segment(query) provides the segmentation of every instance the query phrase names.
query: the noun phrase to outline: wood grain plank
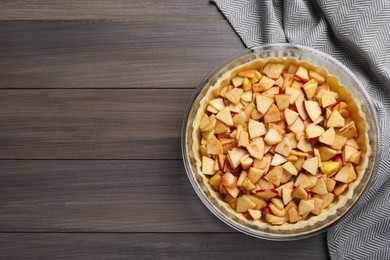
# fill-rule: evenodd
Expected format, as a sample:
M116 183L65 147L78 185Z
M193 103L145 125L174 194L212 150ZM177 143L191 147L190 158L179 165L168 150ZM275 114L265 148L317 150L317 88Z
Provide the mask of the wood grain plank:
M151 161L101 160L67 160L40 160L14 161L0 161L0 232L21 232L25 231L36 232L76 232L80 231L87 232L236 232L210 213L196 195L188 180L181 160L155 160Z
M158 233L144 234L139 234L0 234L0 258L6 259L113 259L230 259L330 259L326 247L326 236L322 234L309 239L289 242L277 242L260 240L241 234L164 234Z
M0 16L2 20L56 20L105 19L147 20L154 19L224 19L215 6L208 0L198 1L200 0L167 0L163 1L149 0L112 0L108 1L104 0L86 0L80 1L74 0L62 1L38 0L34 1L12 0L2 0L0 3Z
M181 159L180 139L183 116L193 89L131 89L67 90L16 90L8 89L0 91L0 159Z
M232 54L244 49L243 44L228 23L224 21L159 21L123 22L67 21L31 22L16 22L12 21L0 22L0 88L159 88L196 88L202 79L212 68Z

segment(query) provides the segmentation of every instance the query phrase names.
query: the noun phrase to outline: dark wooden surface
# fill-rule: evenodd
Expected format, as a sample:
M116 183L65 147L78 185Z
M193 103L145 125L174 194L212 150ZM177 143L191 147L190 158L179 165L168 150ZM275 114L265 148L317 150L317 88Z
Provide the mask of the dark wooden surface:
M207 72L224 59L245 47L215 6L206 0L132 1L122 0L74 1L36 1L6 0L0 2L0 259L135 259L139 258L170 259L236 259L242 257L257 259L328 259L325 234L294 242L276 242L260 240L238 233L214 217L200 201L187 180L181 160L180 145L180 130L185 108L195 88Z

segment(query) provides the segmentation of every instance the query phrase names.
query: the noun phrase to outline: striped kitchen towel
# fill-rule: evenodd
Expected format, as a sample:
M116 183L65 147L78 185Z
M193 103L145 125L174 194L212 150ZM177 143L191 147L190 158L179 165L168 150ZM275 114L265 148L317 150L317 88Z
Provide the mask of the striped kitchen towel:
M346 1L332 0L233 0L212 0L225 16L248 48L265 43L293 43L308 46L324 52L336 58L353 71L364 85L372 98L378 115L380 132L379 157L377 161L379 165L373 175L372 187L356 205L357 210L342 220L328 232L328 245L331 259L390 259L390 0L350 0Z

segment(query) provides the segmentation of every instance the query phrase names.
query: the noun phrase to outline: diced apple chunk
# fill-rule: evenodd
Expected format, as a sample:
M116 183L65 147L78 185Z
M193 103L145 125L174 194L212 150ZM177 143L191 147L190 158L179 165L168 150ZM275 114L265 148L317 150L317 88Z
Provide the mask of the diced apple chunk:
M268 123L280 121L282 118L281 119L281 114L279 110L276 105L272 104L269 108L268 110L265 114L263 119L264 121L264 123Z
M226 107L220 111L216 116L216 118L223 122L225 124L229 126L233 126L233 120L230 112L229 107Z
M203 156L202 159L202 170L203 174L208 175L214 175L214 163L215 163L213 159L205 156Z
M344 167L341 168L335 176L335 180L341 182L345 183L349 183L353 181L357 178L353 165L351 163L347 163Z
M338 111L339 110L333 110L333 111L328 120L327 121L327 126L328 128L332 127L337 128L343 127L345 125L345 121L343 117L342 117Z
M264 68L263 71L267 76L268 77L273 79L277 79L281 74L284 68L284 65L279 63L267 63Z
M303 163L302 168L303 168L310 173L314 175L317 173L318 167L318 159L317 157L313 157L313 158L308 159Z
M279 110L283 110L289 107L290 103L291 95L287 94L278 94L274 96L274 98L276 102L277 106Z
M335 140L335 131L333 127L329 127L319 138L319 141L327 145L333 145L333 144Z
M306 112L312 121L315 121L322 113L322 111L318 102L312 101L306 101L305 99L304 103L304 107L305 105ZM329 125L328 127L330 127Z

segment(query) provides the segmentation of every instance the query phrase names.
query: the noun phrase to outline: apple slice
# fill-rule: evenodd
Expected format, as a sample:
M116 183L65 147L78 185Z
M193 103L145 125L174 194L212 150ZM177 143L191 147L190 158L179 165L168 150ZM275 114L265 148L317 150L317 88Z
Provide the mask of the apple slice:
M335 131L333 127L329 127L319 138L319 142L332 146L335 140Z
M351 121L339 130L340 134L345 137L348 138L358 137L358 131L354 122L355 121Z
M222 174L221 180L221 184L226 187L232 188L236 187L237 183L237 177L232 174L233 173L228 172L223 175Z
M347 188L348 187L348 183L338 183L335 187L333 192L336 196L340 196Z
M346 143L347 140L348 139L343 136L336 134L335 137L335 141L331 147L333 149L338 150L342 150L342 149Z
M326 184L326 185L328 192L333 192L334 188L335 188L336 182L334 179L330 178L328 178Z
M318 84L318 82L312 79L308 80L303 86L303 88L305 92L307 99L312 99L316 92Z
M262 177L265 172L264 170L255 168L253 167L252 167L249 169L248 178L252 183L257 183L261 177Z
M253 84L253 91L256 92L263 92L267 90L273 86L274 86L275 82L276 81L266 76L263 76L258 83Z
M276 186L278 186L280 185L280 181L283 171L283 167L281 166L276 166L270 170L265 176L264 179L268 181Z
M307 136L309 139L316 138L322 135L325 131L323 127L313 124L309 124L306 128L306 132Z
M259 185L261 189L274 189L275 187L274 185L263 178L262 178L258 181L258 185Z
M312 187L310 189L311 192L321 195L324 195L328 193L328 191L325 183L324 178L320 177L319 179L318 177L317 183Z
M216 120L216 123L214 129L214 134L218 135L219 134L225 133L228 129L228 128L225 124L218 120Z
M210 101L209 100L209 105L216 109L218 112L222 110L225 106L224 102L222 98L217 98L215 99L214 99Z
M242 89L245 91L251 90L252 89L252 85L251 81L247 78L244 78L244 80L242 84Z
M322 114L321 108L318 102L314 101L309 101L305 100L304 103L304 107L305 105L306 112L311 120L314 121Z
M310 213L314 208L314 201L310 200L301 200L298 206L298 211L301 216L305 214Z
M296 179L294 185L296 187L300 186L301 187L304 189L308 188L309 187L313 186L314 183L310 180L308 175L304 173L300 173Z
M287 94L278 94L273 96L276 102L277 106L279 110L283 110L289 107L290 103L291 95Z
M284 64L278 63L267 63L264 68L263 71L267 76L268 77L273 79L277 79L281 74L284 68Z
M284 117L288 126L290 126L295 123L298 118L299 114L296 112L289 109L285 109L284 113Z
M351 146L345 145L343 149L342 155L343 157L343 161L345 162L349 162L351 157L353 154L358 152L359 151L355 148Z
M291 87L292 84L294 80L294 74L288 73L284 73L283 76L283 80L284 78L282 89L286 89L287 87Z
M297 187L293 190L291 195L292 195L293 198L297 198L302 200L306 200L308 198L308 194L305 189L300 186Z
M337 151L326 146L321 146L319 147L318 148L319 152L322 162L327 161L333 158L337 153Z
M298 112L300 117L304 120L306 120L307 116L306 110L305 110L303 101L296 101L295 104L297 111Z
M284 138L282 141L275 146L275 152L284 156L288 156L292 150L292 148L291 146L288 138Z
M281 114L279 110L276 105L272 104L268 110L265 114L263 119L264 121L264 123L268 123L280 121L282 119Z
M348 145L353 147L357 149L359 149L359 145L357 143L355 139L351 138L347 140L345 145Z
M295 77L299 78L301 81L305 82L309 81L309 78L308 71L305 67L301 66L300 66L296 72L295 75Z
M252 190L256 189L256 188L255 184L251 182L247 177L243 182L242 187L248 191L252 191Z
M298 117L294 123L292 125L288 126L288 129L290 129L290 131L296 134L299 133L304 132L305 128L305 126L302 120Z
M324 83L325 81L325 77L318 73L312 70L309 70L309 76L310 78L315 80L320 84Z
M278 143L282 141L282 135L276 131L277 130L271 128L267 133L264 138L264 140L267 144L272 145L278 144Z
M255 160L248 155L245 156L240 160L241 166L245 171L247 169L250 168L254 161Z
M277 166L282 164L288 160L286 158L282 156L277 153L273 156L271 163L271 166Z
M278 87L283 88L284 78L281 76L279 76L275 82L275 85L280 86Z
M266 130L265 126L262 122L258 122L254 120L250 119L248 124L248 128L249 134L251 139L265 135L267 131Z
M286 221L284 217L279 217L271 214L267 214L266 216L265 214L265 220L269 223L273 225L281 225L285 223Z
M296 176L298 174L298 170L296 169L294 165L291 161L287 161L287 162L282 165L284 166L282 166L284 170L288 172L290 174Z
M257 73L256 73L257 71L253 69L249 69L251 70L242 71L238 73L238 76L245 78L252 78L256 77Z
M246 151L242 149L235 147L228 151L227 159L229 160L230 164L234 169L238 167L240 164L240 159L246 155Z
M342 117L338 111L338 110L334 109L332 113L327 121L327 126L328 128L332 127L337 128L344 127L345 123L345 121L343 117Z
M243 93L243 89L239 88L233 88L233 89L229 91L229 92L225 94L225 98L229 100L231 103L236 104L240 101L242 93Z
M229 107L226 107L220 111L216 116L216 118L223 122L225 124L229 126L233 126L233 120L230 112Z
M274 204L271 203L268 205L272 213L276 216L280 217L284 217L286 213L284 209L285 208L281 209L277 208Z
M248 209L252 209L256 207L256 206L257 205L246 196L244 195L240 197L237 200L236 212L239 213L243 213L248 211Z
M240 125L241 126L245 126L246 120L246 116L244 112L241 112L237 114L232 118L233 120L233 125L236 127Z
M297 145L297 148L303 152L308 152L312 151L312 147L310 143L307 139L302 136L299 141Z
M359 164L360 163L361 155L361 151L359 151L351 155L350 159L350 163L351 162L355 164Z
M216 190L218 190L219 187L221 182L221 175L220 175L217 173L213 175L209 180L209 184Z
M332 95L328 94L324 94L323 96L322 94L321 101L322 107L325 108L329 106L330 106L334 105L337 101L335 97Z
M279 94L280 92L280 88L276 86L277 87L272 87L270 88L266 91L261 94L264 96L266 96L270 98L274 99L275 95Z
M235 187L231 188L226 186L222 186L220 187L224 187L224 188L229 195L234 198L238 198L237 197L240 191L238 188L239 187Z
M290 189L283 189L282 192L282 196L284 205L286 205L293 199L292 196L292 191L294 190Z
M339 162L327 161L328 162L323 162L321 168L320 166L321 171L329 177L334 176L332 175L336 174L339 169L341 165Z
M326 209L333 201L335 197L336 196L332 193L328 193L328 194L322 196L321 198L323 201L323 205L322 203L321 209Z
M337 181L345 183L350 183L356 179L357 177L353 166L351 163L347 163L344 167L341 168L335 176L334 179Z
M321 208L323 203L322 199L316 198L311 199L314 201L314 209L310 212L313 213L315 215L319 215L321 212Z
M290 87L286 87L285 92L287 94L291 95L290 102L290 104L293 104L302 93L303 92L299 89L294 88Z
M262 199L267 201L274 197L278 196L278 191L277 191L274 189L259 189L261 190L256 190L256 196L260 197Z
M248 151L251 156L260 160L263 159L264 153L264 142L263 138L259 138L255 141L246 146L247 151Z
M214 175L214 165L215 161L211 158L204 156L202 156L202 170L203 174L208 175Z
M243 170L243 172L242 170L237 180L236 186L238 187L242 187L243 183L247 177L248 176L248 172Z
M248 198L257 205L255 207L254 209L256 210L259 210L263 208L267 205L266 201L256 196L252 195L244 195Z
M262 215L261 216L261 211L259 210L252 209L248 209L248 213L251 219L254 220L258 220L260 219Z
M297 209L293 207L291 207L288 212L289 220L290 223L295 223L301 220L302 220L302 218L299 214Z
M211 141L206 145L207 153L211 155L223 154L223 148L221 143L218 139L214 139Z
M263 95L257 95L256 98L256 104L257 110L263 114L265 114L273 103L274 103L274 99L271 98Z
M302 168L309 172L310 173L314 175L317 173L319 163L318 162L318 157L312 157L312 158L305 160L304 164L303 162Z
M237 76L237 77L232 78L232 82L234 87L237 87L242 85L244 80L244 78L242 77Z

